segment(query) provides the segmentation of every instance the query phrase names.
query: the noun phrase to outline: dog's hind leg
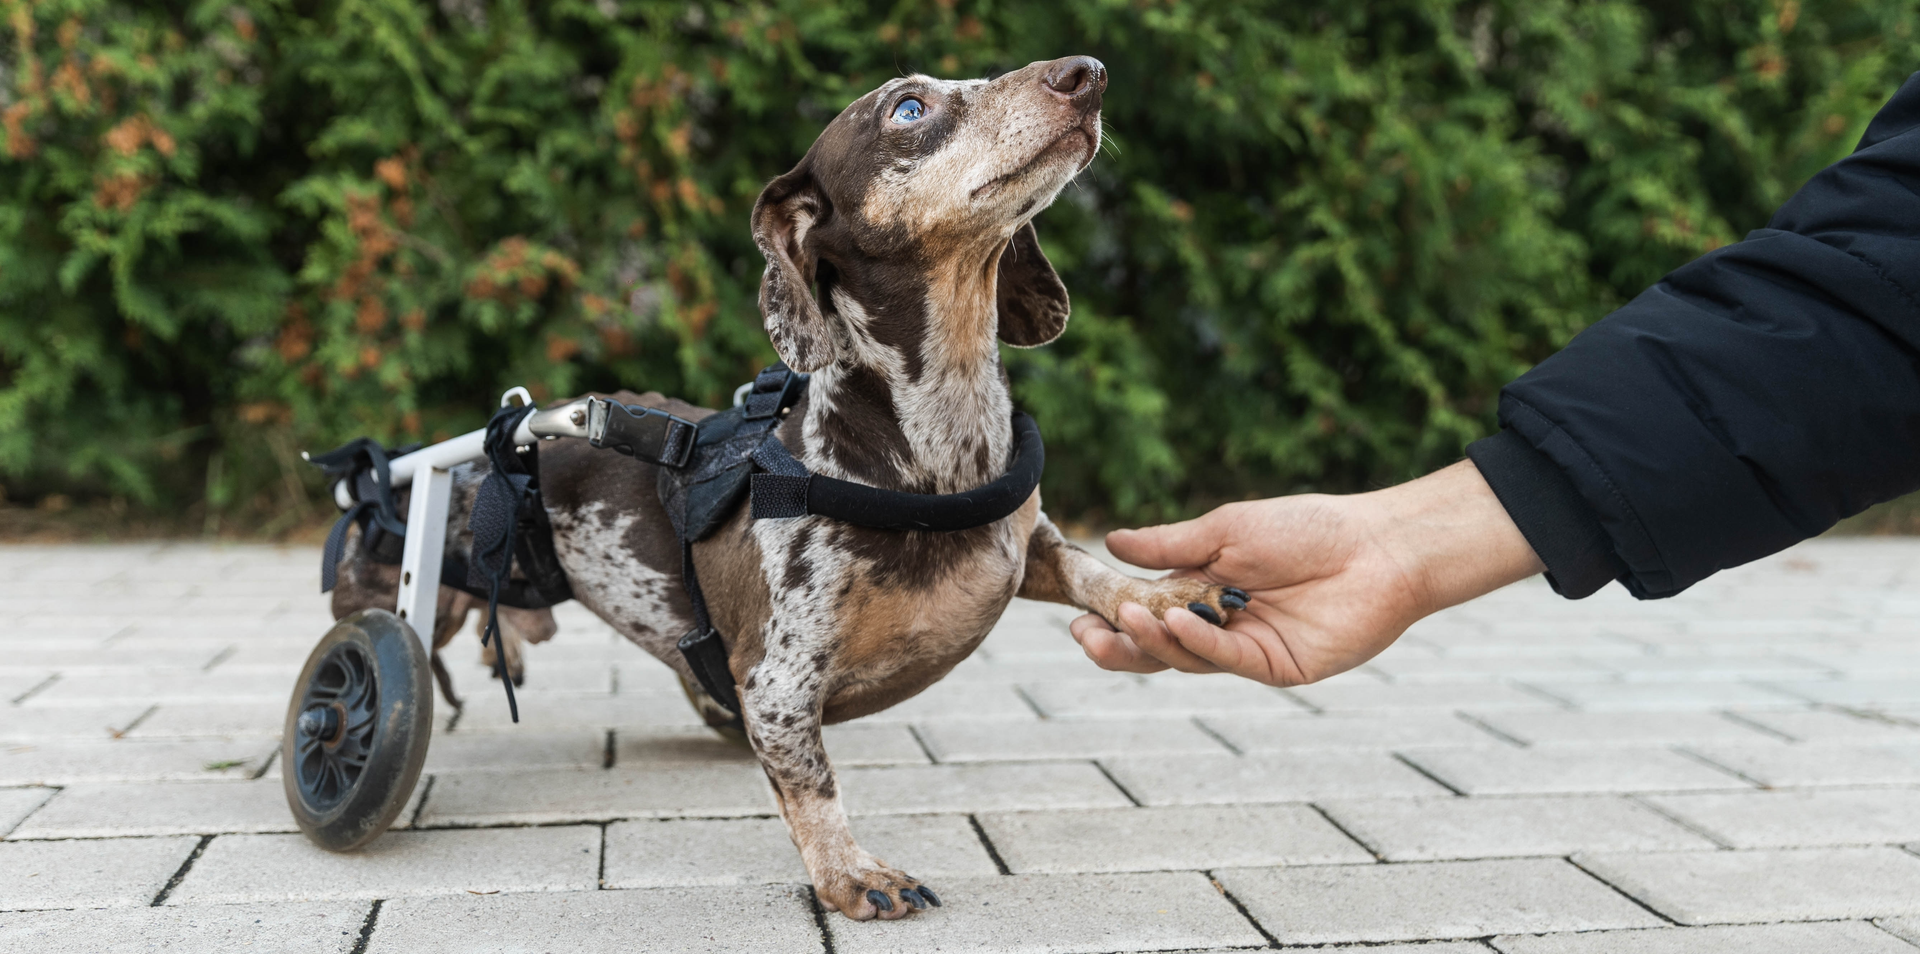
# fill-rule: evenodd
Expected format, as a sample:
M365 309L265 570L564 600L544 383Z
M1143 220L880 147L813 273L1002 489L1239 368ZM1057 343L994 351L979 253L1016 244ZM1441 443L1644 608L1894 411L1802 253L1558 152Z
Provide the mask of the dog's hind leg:
M778 620L769 625L766 643L770 650L741 684L740 693L747 736L778 797L781 814L809 872L822 905L857 920L898 918L941 901L917 880L866 852L853 839L838 789L837 780L822 744L822 723L830 654L825 640L781 633Z

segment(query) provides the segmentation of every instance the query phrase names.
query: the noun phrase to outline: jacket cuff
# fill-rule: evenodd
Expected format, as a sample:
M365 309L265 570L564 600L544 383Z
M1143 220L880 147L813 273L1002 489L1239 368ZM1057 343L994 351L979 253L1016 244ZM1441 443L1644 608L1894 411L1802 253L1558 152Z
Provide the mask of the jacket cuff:
M1587 597L1626 572L1614 553L1612 543L1592 511L1562 470L1518 433L1506 429L1468 445L1466 452L1546 568L1548 582L1558 594L1573 600Z

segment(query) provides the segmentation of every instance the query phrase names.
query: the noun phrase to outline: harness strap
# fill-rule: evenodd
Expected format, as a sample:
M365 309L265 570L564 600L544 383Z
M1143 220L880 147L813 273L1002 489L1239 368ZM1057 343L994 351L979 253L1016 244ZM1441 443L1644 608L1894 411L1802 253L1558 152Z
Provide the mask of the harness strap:
M495 671L505 688L512 721L518 723L517 703L511 679L506 670L506 650L500 636L497 613L502 591L510 577L522 508L537 486L535 477L514 447L513 436L522 419L538 410L532 405L500 409L488 423L483 445L491 466L475 497L468 525L473 539L467 583L469 587L484 587L488 601L481 645L494 647Z
M899 530L957 531L981 526L1007 517L1024 505L1038 485L1044 466L1044 442L1031 416L1017 411L1011 416L1015 442L1014 459L1004 476L973 490L954 494L917 494L881 489L809 472L772 433L755 449L751 460L766 472L751 475L751 511L753 519L785 519L815 514L864 527Z
M692 541L682 540L683 581L692 606L695 619L695 626L676 643L704 691L734 716L737 723L741 718L741 709L724 640L712 625L702 590L699 584L692 551Z

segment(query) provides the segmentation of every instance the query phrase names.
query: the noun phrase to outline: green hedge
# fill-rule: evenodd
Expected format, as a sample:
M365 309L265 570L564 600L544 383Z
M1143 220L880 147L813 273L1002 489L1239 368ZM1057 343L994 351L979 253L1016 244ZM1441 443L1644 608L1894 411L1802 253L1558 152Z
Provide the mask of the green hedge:
M843 104L903 69L966 77L1077 52L1110 66L1105 153L1038 223L1077 306L1067 335L1048 349L1007 354L1018 393L1050 438L1049 508L1091 520L1152 520L1246 493L1377 485L1447 461L1489 427L1498 387L1670 268L1759 226L1806 176L1848 151L1874 110L1920 62L1917 0L1740 0L1452 2L1441 0L1058 0L1036 3L575 0L262 0L173 4L8 0L0 53L0 460L9 499L111 498L268 532L308 515L315 482L295 454L365 432L392 441L439 438L480 424L495 394L519 382L543 396L627 385L716 402L771 355L753 302L760 265L745 219L761 183L788 168Z

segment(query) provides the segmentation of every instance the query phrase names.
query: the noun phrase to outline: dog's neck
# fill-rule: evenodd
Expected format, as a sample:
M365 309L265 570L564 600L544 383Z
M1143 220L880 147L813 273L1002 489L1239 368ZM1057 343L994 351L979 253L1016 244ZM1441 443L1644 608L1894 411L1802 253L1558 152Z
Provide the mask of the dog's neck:
M914 293L899 293L900 283L848 276L831 284L822 303L842 335L837 362L814 373L804 412L804 459L813 471L885 488L921 493L953 493L973 489L1004 474L1012 442L1010 394L996 339L995 281L998 247L915 272Z

